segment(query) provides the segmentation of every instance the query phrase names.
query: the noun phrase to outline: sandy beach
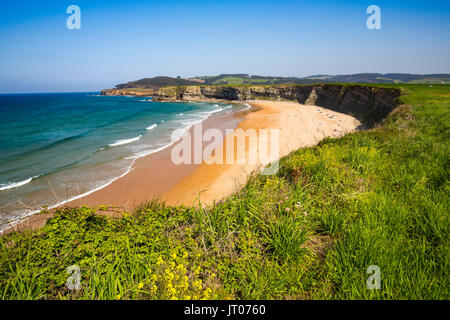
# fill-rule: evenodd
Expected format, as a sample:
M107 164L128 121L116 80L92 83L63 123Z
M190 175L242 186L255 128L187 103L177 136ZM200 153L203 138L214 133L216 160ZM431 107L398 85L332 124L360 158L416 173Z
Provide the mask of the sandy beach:
M191 164L175 165L171 159L171 155L172 149L176 146L177 142L172 145L160 151L138 159L129 173L106 187L83 197L65 204L65 206L94 206L105 205L130 210L150 200L162 198L162 196L195 171L199 164ZM210 128L216 128L223 132L234 129L243 118L246 112L240 112L234 115L230 115L214 116L207 119L202 122L202 127L206 130ZM193 129L191 126L189 133L193 134Z
M259 172L261 168L271 163L267 161L250 161L249 154L259 154L258 146L248 142L238 148L234 146L234 162L230 164L206 164L174 164L171 158L171 152L177 143L163 150L137 160L132 170L126 175L104 188L83 197L64 204L64 206L109 206L105 214L119 216L122 211L131 210L137 206L153 199L160 199L171 205L197 205L199 200L205 205L224 199L245 184L252 172ZM259 138L259 129L279 129L278 158L283 157L300 148L314 145L326 137L338 137L355 130L361 124L354 117L315 106L282 101L247 101L252 109L232 115L209 118L202 123L204 131L210 128L219 129L225 138L221 146L223 157L225 159L229 142L236 139L238 130L255 129ZM4 234L14 230L33 229L41 227L51 215L34 215L11 228L4 231ZM226 135L226 130L233 130L233 134ZM211 155L220 154L217 149ZM207 145L203 142L202 149ZM188 131L192 134L193 128Z
M315 106L302 105L294 102L274 101L249 101L248 103L259 110L246 115L244 120L238 124L238 129L279 129L279 158L283 157L300 148L314 145L326 137L338 137L353 131L359 126L360 122L351 116ZM198 203L198 200L207 205L225 198L245 184L252 172L260 170L262 166L270 163L249 163L248 155L243 164L202 164L175 186L165 193L162 198L168 203L174 205L182 204L191 205ZM255 146L251 149L248 143L245 147L245 154L258 153L259 151ZM237 134L233 133L224 139L228 140L235 139ZM224 147L228 144L224 142Z
M244 185L252 172L257 171L270 163L261 161L251 162L248 155L259 153L257 145L252 145L248 142L240 147L242 152L237 152L237 145L234 146L235 156L232 164L225 164L226 148L230 140L236 139L236 129L248 130L254 128L259 135L259 129L279 129L279 158L283 157L300 148L314 145L326 137L338 137L355 130L361 123L351 116L319 107L302 105L294 102L274 101L247 101L253 108L247 112L228 117L212 118L203 122L203 131L212 128L219 128L226 140L222 143L223 164L174 164L171 158L171 152L177 143L166 149L138 160L130 173L114 182L110 185L85 197L69 202L67 206L78 206L82 205L93 206L104 205L113 206L129 210L151 199L161 199L172 205L195 205L199 200L206 205L225 198L233 192ZM234 129L233 134L225 135L225 129ZM203 142L202 149L207 145ZM213 154L217 153L216 149Z

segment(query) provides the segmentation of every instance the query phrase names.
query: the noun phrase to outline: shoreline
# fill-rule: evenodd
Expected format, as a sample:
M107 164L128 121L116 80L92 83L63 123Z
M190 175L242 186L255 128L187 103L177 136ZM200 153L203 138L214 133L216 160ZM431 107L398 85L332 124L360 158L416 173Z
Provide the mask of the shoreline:
M296 102L253 100L246 102L254 108L258 108L258 111L247 115L243 121L239 123L236 129L246 130L251 129L279 129L279 147L278 160L301 148L315 145L325 137L340 137L359 128L362 123L351 116L324 108L312 105L303 105ZM187 177L163 196L163 200L170 205L194 205L193 201L199 201L204 205L210 205L217 201L222 201L244 186L253 172L257 173L270 162L260 162L252 164L247 161L246 155L253 153L260 155L257 146L250 147L250 143L241 149L243 156L236 155L234 164L201 164L197 170ZM225 137L224 147L230 141L237 139L236 130L231 134ZM227 151L223 147L222 155ZM238 165L240 159L243 163Z
M262 164L204 164L176 165L171 162L170 155L172 149L181 138L164 149L137 159L129 171L98 190L59 205L54 208L81 206L85 205L91 207L106 206L107 210L100 210L99 214L117 217L121 216L120 211L130 210L152 199L160 199L171 205L192 205L196 198L201 200L202 204L208 205L227 197L246 183L250 174L259 170ZM233 113L229 115L213 116L202 121L203 129L218 128L223 133L227 129L233 129L233 134L224 137L221 149L237 130L276 128L280 129L280 150L278 158L282 158L291 152L303 147L312 146L325 137L333 136L338 137L357 129L360 124L354 117L316 106L306 106L295 102L258 100L246 101L230 101L219 99L184 101L185 102L220 102L249 105L249 109ZM52 214L38 214L34 213L16 224L2 231L0 235L5 235L13 231L32 230L42 227ZM244 154L255 151L246 146ZM193 126L189 130L192 136ZM291 139L295 135L300 139Z
M7 227L0 231L0 236L6 235L15 231L34 230L44 226L47 220L52 216L52 212L60 208L86 205L93 207L107 207L107 210L99 210L99 213L109 216L122 216L118 211L132 210L137 206L151 199L156 199L187 175L198 165L188 165L189 167L178 166L178 171L175 165L169 167L176 170L176 174L172 174L168 182L160 174L158 181L157 189L151 187L150 196L146 198L138 197L132 201L118 202L115 201L111 202L110 188L113 184L113 192L117 193L115 183L123 184L121 179L125 178L138 168L144 167L144 170L153 165L156 166L161 165L161 162L169 163L171 149L183 138L181 137L161 149L149 154L135 159L128 170L124 173L114 178L109 182L104 185L84 193L74 196L69 199L48 207L49 214L39 214L42 210L36 209L28 215L14 221ZM249 112L253 112L251 106L247 104L248 108L243 110L235 111L229 114L213 115L201 121L205 129L212 127L217 127L222 130L235 128L238 122L242 121L245 114ZM211 100L174 101L183 103L194 102L221 103L242 105L246 105L246 102L236 101L230 101L218 99L209 99ZM192 133L193 125L186 131ZM167 173L168 169L163 171ZM138 173L142 173L141 169Z
M132 210L136 207L148 201L158 199L165 193L196 169L200 165L196 164L189 164L177 165L173 163L170 158L172 150L181 140L184 137L180 137L164 149L137 159L129 172L118 179L106 187L73 201L68 202L63 206L109 206L118 207L128 210ZM225 115L214 115L200 122L204 130L211 128L217 128L223 132L227 129L235 129L243 117L246 112L252 112L251 108L246 110L240 111ZM187 130L193 136L194 124Z

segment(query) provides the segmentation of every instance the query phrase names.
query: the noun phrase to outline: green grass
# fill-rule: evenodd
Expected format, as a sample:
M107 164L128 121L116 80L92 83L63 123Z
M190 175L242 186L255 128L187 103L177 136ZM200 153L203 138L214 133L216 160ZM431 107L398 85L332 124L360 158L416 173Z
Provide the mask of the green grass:
M271 84L272 80L268 79L255 79L239 77L231 76L226 76L228 77L223 77L217 80L212 83L214 85L218 85L223 84L236 86L243 85L252 85L267 84Z
M260 299L450 299L449 192L449 165L450 85L382 85L403 88L402 102L406 104L395 111L376 129L351 134L339 139L325 139L318 146L301 149L282 159L279 173L274 176L253 176L245 187L226 200L207 208L169 207L157 202L148 203L120 220L97 215L92 208L70 208L61 210L40 230L13 234L0 238L0 297L6 299ZM66 267L77 264L81 271L81 290L69 291L65 285L68 276ZM369 290L366 285L367 269L371 265L379 265L381 273L381 290Z
M429 78L426 77L422 79L409 81L408 83L412 84L416 84L420 83L425 84L446 84L450 83L449 79L447 78L433 78L431 77Z

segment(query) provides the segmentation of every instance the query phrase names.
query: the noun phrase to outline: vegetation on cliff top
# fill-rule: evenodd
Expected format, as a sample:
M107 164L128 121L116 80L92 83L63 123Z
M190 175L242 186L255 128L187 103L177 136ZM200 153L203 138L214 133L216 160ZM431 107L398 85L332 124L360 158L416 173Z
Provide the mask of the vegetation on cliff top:
M214 76L196 77L206 82L203 84L216 85L221 85L225 84L232 85L239 85L246 84L250 85L267 84L304 84L327 83L438 83L450 83L450 74L430 74L426 75L394 73L389 74L367 73L359 73L361 74L337 75L316 75L304 77L280 77L262 76L243 74L225 74Z
M161 87L170 86L193 85L199 84L198 82L190 81L185 79L160 76L161 77L147 78L142 79L135 81L133 81L123 84L116 85L116 89L129 89L138 88L157 89Z
M169 207L157 202L148 203L119 219L96 215L93 208L69 208L60 210L41 230L13 234L0 238L0 296L4 299L203 299L216 298L253 299L446 299L450 296L449 195L449 169L450 85L402 87L406 93L400 98L404 104L389 116L379 128L350 134L340 139L327 139L314 147L301 149L282 159L279 174L272 176L254 176L246 186L227 200L205 208ZM369 290L366 285L367 269L371 265L379 265L381 273L381 290ZM69 290L65 284L69 276L65 269L76 264L81 270L80 290Z
M266 85L289 84L306 84L329 83L390 83L394 84L401 83L433 83L437 84L446 83L450 83L450 74L428 74L428 75L393 73L389 74L367 73L343 75L317 75L305 77L284 77L262 76L243 74L223 74L216 76L201 76L189 79L166 77L143 78L139 80L117 85L115 89L133 89L144 88L156 90L162 87L171 86L206 85Z

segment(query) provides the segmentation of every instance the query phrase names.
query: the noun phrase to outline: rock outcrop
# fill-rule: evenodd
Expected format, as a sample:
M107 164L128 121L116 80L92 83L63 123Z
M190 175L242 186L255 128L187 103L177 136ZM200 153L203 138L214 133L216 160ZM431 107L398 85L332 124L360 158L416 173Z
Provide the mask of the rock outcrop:
M137 96L150 96L154 95L158 93L158 90L152 89L131 88L126 88L122 89L107 89L101 90L101 95L108 96L124 96L128 95Z
M195 101L222 100L237 101L260 100L285 100L296 101L302 104L319 106L354 116L356 118L369 127L380 121L388 115L397 105L397 99L401 93L399 89L378 87L373 87L362 85L347 85L320 84L316 85L284 85L262 86L192 86L166 87L160 88L158 92L153 95L155 101Z

